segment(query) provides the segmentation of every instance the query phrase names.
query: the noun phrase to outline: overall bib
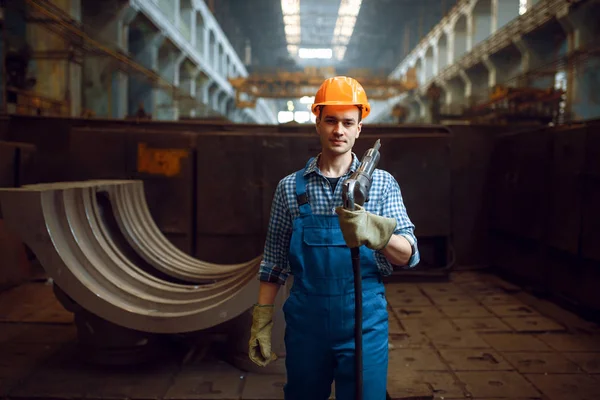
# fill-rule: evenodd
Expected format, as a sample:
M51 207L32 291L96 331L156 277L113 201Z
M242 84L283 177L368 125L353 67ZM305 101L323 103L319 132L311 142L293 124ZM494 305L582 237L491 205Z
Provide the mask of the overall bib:
M355 400L354 361L354 281L350 249L346 246L339 224L337 215L314 215L307 200L304 170L296 172L296 191L300 214L293 222L289 259L294 282L289 297L283 307L286 324L285 336L287 381L284 390L286 400L325 400L329 398L332 383L334 379L336 400ZM372 250L364 246L360 248L363 298L363 383L365 400L385 400L388 363L388 317L384 289Z

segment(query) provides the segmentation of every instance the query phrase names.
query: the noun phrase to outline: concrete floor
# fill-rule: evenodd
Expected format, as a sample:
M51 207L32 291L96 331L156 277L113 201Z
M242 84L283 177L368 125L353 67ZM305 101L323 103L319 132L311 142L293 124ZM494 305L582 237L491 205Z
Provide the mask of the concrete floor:
M553 304L534 298L517 287L488 274L477 272L456 272L448 283L388 284L391 347L388 390L392 399L501 399L600 400L600 328ZM207 347L189 354L174 352L159 363L134 368L118 367L93 367L81 361L75 339L76 331L71 314L65 311L55 299L50 286L43 283L30 283L0 294L0 399L282 399L283 376L247 374L222 361Z

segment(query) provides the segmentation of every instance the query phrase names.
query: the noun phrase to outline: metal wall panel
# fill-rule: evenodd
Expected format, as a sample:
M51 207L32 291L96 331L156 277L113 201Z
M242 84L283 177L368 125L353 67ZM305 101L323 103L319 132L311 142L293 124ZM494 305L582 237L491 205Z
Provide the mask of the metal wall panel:
M575 255L578 253L581 225L581 203L582 187L581 172L584 166L586 130L584 126L572 129L562 129L547 133L553 135L553 148L550 187L546 194L550 200L550 206L547 221L547 243L555 248L569 252Z
M15 146L10 143L0 142L0 187L13 187L14 183L15 175Z
M199 234L196 236L195 253L195 257L208 262L212 262L220 264L239 263L246 262L262 254L264 247L264 239L263 235L253 234L216 235L211 233Z
M224 135L211 135L197 136L197 159L196 166L197 198L196 202L198 209L196 230L197 234L231 235L250 234L261 234L262 211L260 163L261 157L260 139L255 136L234 134Z
M538 130L519 135L517 154L517 163L515 171L517 175L517 190L513 199L515 215L514 224L510 227L510 231L517 236L521 236L534 240L541 240L545 235L547 228L547 217L550 200L549 193L552 137L547 130Z
M169 240L180 249L189 254L193 254L195 242L194 215L196 211L194 183L196 170L196 135L185 131L171 131L161 132L147 131L130 131L126 137L127 142L125 147L126 175L129 179L139 179L144 181L145 194L150 212L158 227Z
M127 139L130 132L122 129L86 128L75 128L71 131L68 146L68 156L67 160L69 166L68 174L64 179L73 180L106 179L127 179Z
M600 124L595 124L588 127L586 146L585 167L582 174L583 186L582 215L582 227L581 248L582 256L591 260L600 261Z
M488 185L489 195L490 230L497 232L509 232L513 224L513 207L515 196L517 174L515 170L516 160L516 150L515 135L501 137L496 141L492 152L490 172Z
M10 142L0 141L0 187L18 187L25 184L32 183L35 179L35 172L33 168L34 156L36 150L35 146L26 143Z
M65 180L70 173L67 163L68 161L70 122L69 119L42 117L31 117L11 116L9 123L9 134L8 136L10 141L30 143L35 145L37 152L35 160L36 181L40 183Z
M536 130L514 134L509 134L498 138L493 156L493 165L491 171L491 178L489 186L492 194L490 204L492 212L490 228L520 237L539 240L544 236L547 229L546 222L549 203L549 186L552 137L546 130Z
M577 302L578 300L583 278L583 270L575 255L570 252L558 250L557 248L548 248L547 256L544 260L544 264L547 269L545 275L536 279L541 284L546 283L545 290L558 298L573 302Z
M449 127L452 132L451 145L452 169L452 234L457 265L484 265L488 264L489 245L488 241L490 192L488 184L491 156L496 136L500 133L508 131L510 127L498 126L476 126L458 125Z
M1 141L8 140L9 138L9 117L5 116L0 116L0 139Z
M451 175L450 134L433 134L429 136L423 136L389 135L382 138L382 158L379 167L391 173L399 183L408 213L416 227L415 232L422 237L449 236L451 231L450 206L451 208ZM362 140L371 145L375 137L364 136Z

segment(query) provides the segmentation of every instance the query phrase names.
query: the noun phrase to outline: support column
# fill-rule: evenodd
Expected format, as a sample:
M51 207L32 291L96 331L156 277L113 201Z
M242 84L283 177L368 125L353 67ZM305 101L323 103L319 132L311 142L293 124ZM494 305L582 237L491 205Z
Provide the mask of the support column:
M80 49L73 49L61 36L50 33L47 24L54 24L54 22L42 22L38 23L34 22L27 22L25 26L25 36L15 38L13 43L17 42L19 46L29 45L29 49L33 55L28 66L29 76L34 77L43 77L43 79L38 78L34 86L28 89L36 95L53 101L62 102L67 105L61 112L62 116L80 117L81 113L82 99L82 73L83 55ZM54 4L68 14L77 22L81 22L81 0L63 0ZM58 115L50 109L40 109L36 111L41 115ZM23 46L14 50L23 51Z
M159 73L163 78L177 87L179 86L181 64L185 60L186 56L168 42L159 49ZM177 100L172 92L163 89L157 91L157 105L156 120L178 120L178 111Z
M436 50L437 48L437 64L436 75L445 69L448 64L448 56L449 58L448 49L448 37L446 33L442 33L437 43Z
M205 105L210 106L211 106L210 88L213 83L214 82L210 79L206 79L204 83L201 88L202 92L202 96L201 100Z
M23 50L28 46L34 47L28 43L28 32L29 28L25 16L17 9L10 7L2 7L2 22L4 31L4 35L0 35L0 39L2 42L2 49L7 56ZM5 64L0 62L0 67L2 75L0 81L7 87L14 87L18 89L32 90L37 90L35 87L37 79L31 76L32 65L34 61L33 59L25 72L24 70L22 75L13 77L8 75L5 70ZM3 87L1 94L6 94L6 97L2 96L2 111L11 114L16 113L16 105L17 97L15 93L5 92Z
M455 53L455 34L453 26L452 28L446 31L447 41L447 54L446 65L451 65L455 62L456 58Z
M431 123L431 119L429 107L429 103L428 99L417 94L414 98L415 101L418 105L419 111L418 116L419 114L419 122L422 123Z
M220 63L219 61L220 57L221 49L220 43L217 40L216 35L214 45L212 52L212 58L208 59L210 60L210 65L214 68L216 73L220 72L219 71L219 67Z
M466 87L469 86L468 90L471 92L467 97L467 105L472 106L477 103L487 100L489 97L489 73L484 65L479 64L467 70L461 72L461 77L464 73L463 79L465 80Z
M543 31L530 34L529 36L521 36L514 39L514 44L520 52L522 62L521 67L524 74L523 81L519 82L519 86L534 87L545 89L552 87L554 83L554 77L548 76L539 76L535 75L534 70L547 64L564 54L566 49L560 49L561 45L564 44L564 40L558 41L556 37L557 32L553 30L548 32ZM560 32L561 36L564 33Z
M600 57L593 56L586 59L572 60L564 71L559 72L556 78L555 87L566 91L566 102L567 108L565 112L570 119L581 120L600 118L600 99L598 95L600 91ZM600 35L600 27L597 20L600 10L600 4L591 1L570 12L567 8L557 16L567 36L567 52L580 51L596 47L597 39Z
M91 53L84 55L83 72L83 110L85 114L92 115L96 117L113 118L121 119L126 117L128 109L128 77L126 73L118 69L114 60L105 56L96 57ZM129 26L139 12L125 3L115 2L114 6L118 10L114 13L105 13L101 11L108 5L100 2L84 2L82 12L82 24L97 33L100 39L108 43L115 43L118 49L127 53L129 46L128 40Z
M129 31L129 50L135 61L139 63L147 68L158 72L158 52L166 37L160 32L156 32L144 33L138 26L131 25ZM151 82L145 77L137 75L131 75L129 79L129 115L135 115L138 110L142 109L149 118L156 112L156 97L155 90Z
M204 47L203 56L205 60L207 65L212 66L212 57L214 53L214 33L206 25L204 32Z
M424 57L424 83L428 82L434 75L434 50L433 46L430 46L426 51Z
M227 117L227 104L229 100L229 96L227 94L223 93L223 95L218 105L219 107L218 109L220 113L226 117Z
M517 49L510 45L508 48L504 49L497 53L484 57L483 63L488 70L489 76L489 86L492 87L498 84L507 85L513 87L518 83L513 79L521 73L521 55Z
M455 25L453 35L453 45L452 58L449 62L449 64L453 64L462 58L468 51L470 42L467 25L468 25L467 21L469 20L466 15L461 15L458 19Z
M66 95L70 102L70 115L73 117L79 117L82 113L82 93L83 59L83 54L79 50L75 50L75 55L68 60L67 79L69 80ZM82 14L82 10L81 6L82 0L68 0L66 4L70 4L70 14L73 19L81 23Z
M187 94L195 100L191 102L187 101L183 104L179 103L179 115L192 117L196 116L196 108L197 96L200 92L197 88L196 82L201 70L195 67L191 67L185 63L182 63L181 74L180 89L183 94Z
M207 46L207 42L204 42L208 40L208 34L202 13L198 10L194 10L193 23L193 30L194 28L196 38L195 39L194 45L201 55L204 60L205 58L205 53Z
M213 91L210 101L210 108L216 112L219 112L219 108L220 96L222 92L222 91L219 87L215 87L217 88Z
M465 99L469 99L472 95L472 83L470 78L467 74L465 70L461 69L459 72L459 76L462 80L464 83L464 97Z
M191 0L179 0L179 5L178 10L179 18L178 25L180 31L187 40L194 46L196 38L195 31L195 11L192 5Z
M464 80L459 77L454 78L449 80L446 85L446 108L449 114L461 114L466 103L465 100L466 95L465 92L465 84Z

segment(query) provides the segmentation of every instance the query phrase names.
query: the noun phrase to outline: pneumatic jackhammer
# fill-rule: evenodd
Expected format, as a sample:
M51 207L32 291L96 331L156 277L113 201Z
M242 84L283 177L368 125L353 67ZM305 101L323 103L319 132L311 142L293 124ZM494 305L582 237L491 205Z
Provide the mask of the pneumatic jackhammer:
M379 147L380 149L380 140L378 139L372 148L368 149L365 153L358 168L343 184L342 193L343 207L347 210L354 211L357 204L361 206L367 201L372 182L372 176L380 158ZM363 400L363 381L362 326L362 283L360 263L360 251L357 246L351 249L351 256L354 275L355 303L355 400Z

